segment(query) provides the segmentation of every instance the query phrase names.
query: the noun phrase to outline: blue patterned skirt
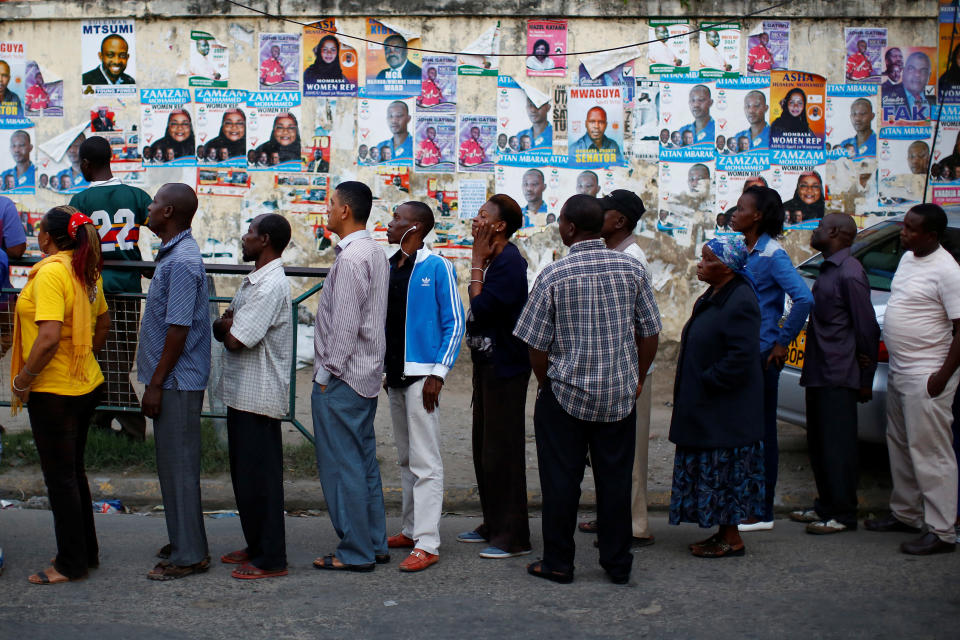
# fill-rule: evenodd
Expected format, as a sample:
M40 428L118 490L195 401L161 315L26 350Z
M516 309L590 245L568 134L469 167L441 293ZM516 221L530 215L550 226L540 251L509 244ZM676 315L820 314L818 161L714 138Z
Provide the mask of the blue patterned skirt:
M719 525L736 525L745 520L763 515L765 486L763 442L759 441L750 445L733 448L699 449L677 446L675 458L669 517L670 524L695 523L704 528L710 528Z

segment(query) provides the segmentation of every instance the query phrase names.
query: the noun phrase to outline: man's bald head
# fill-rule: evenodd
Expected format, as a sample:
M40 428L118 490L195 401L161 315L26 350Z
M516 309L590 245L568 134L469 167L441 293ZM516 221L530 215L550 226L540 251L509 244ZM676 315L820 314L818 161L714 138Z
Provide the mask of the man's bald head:
M837 234L841 241L843 247L847 247L852 246L858 231L856 223L850 215L840 212L827 214L822 221L824 226L828 231L835 229Z
M198 209L198 198L192 187L182 183L167 183L158 191L156 199L162 199L163 204L173 206L173 217L188 227Z

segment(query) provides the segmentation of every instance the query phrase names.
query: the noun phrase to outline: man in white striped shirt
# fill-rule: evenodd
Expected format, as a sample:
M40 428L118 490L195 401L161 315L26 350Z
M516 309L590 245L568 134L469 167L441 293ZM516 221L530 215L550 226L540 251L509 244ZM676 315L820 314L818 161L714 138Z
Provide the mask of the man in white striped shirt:
M319 476L332 523L341 540L336 551L314 561L317 569L359 571L372 571L377 563L389 562L385 525L385 514L381 478L377 460L374 421L383 368L385 345L384 327L386 314L389 268L385 254L366 229L372 203L372 193L366 185L358 182L340 183L331 196L328 218L328 229L342 238L336 248L337 256L319 297L314 334L315 357L312 408Z

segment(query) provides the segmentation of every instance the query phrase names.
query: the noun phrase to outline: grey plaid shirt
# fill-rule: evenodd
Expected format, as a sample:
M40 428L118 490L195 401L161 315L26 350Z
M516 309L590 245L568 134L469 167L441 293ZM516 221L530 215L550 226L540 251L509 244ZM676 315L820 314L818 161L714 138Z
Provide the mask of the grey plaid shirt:
M534 349L549 353L548 375L553 392L564 411L577 418L597 422L609 422L624 419L633 408L638 380L638 356L634 336L648 337L659 333L661 326L660 316L645 268L633 257L607 249L603 241L598 239L579 242L570 247L569 255L547 266L537 279L513 334Z

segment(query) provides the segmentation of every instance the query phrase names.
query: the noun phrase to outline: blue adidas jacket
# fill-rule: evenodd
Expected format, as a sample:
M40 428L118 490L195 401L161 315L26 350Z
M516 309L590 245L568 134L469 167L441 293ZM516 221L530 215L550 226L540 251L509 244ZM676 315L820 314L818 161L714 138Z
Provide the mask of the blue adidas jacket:
M457 278L451 262L424 247L417 251L414 265L409 281L406 306L404 376L420 376L433 375L444 378L457 360L465 328L465 320L463 308L457 289Z

